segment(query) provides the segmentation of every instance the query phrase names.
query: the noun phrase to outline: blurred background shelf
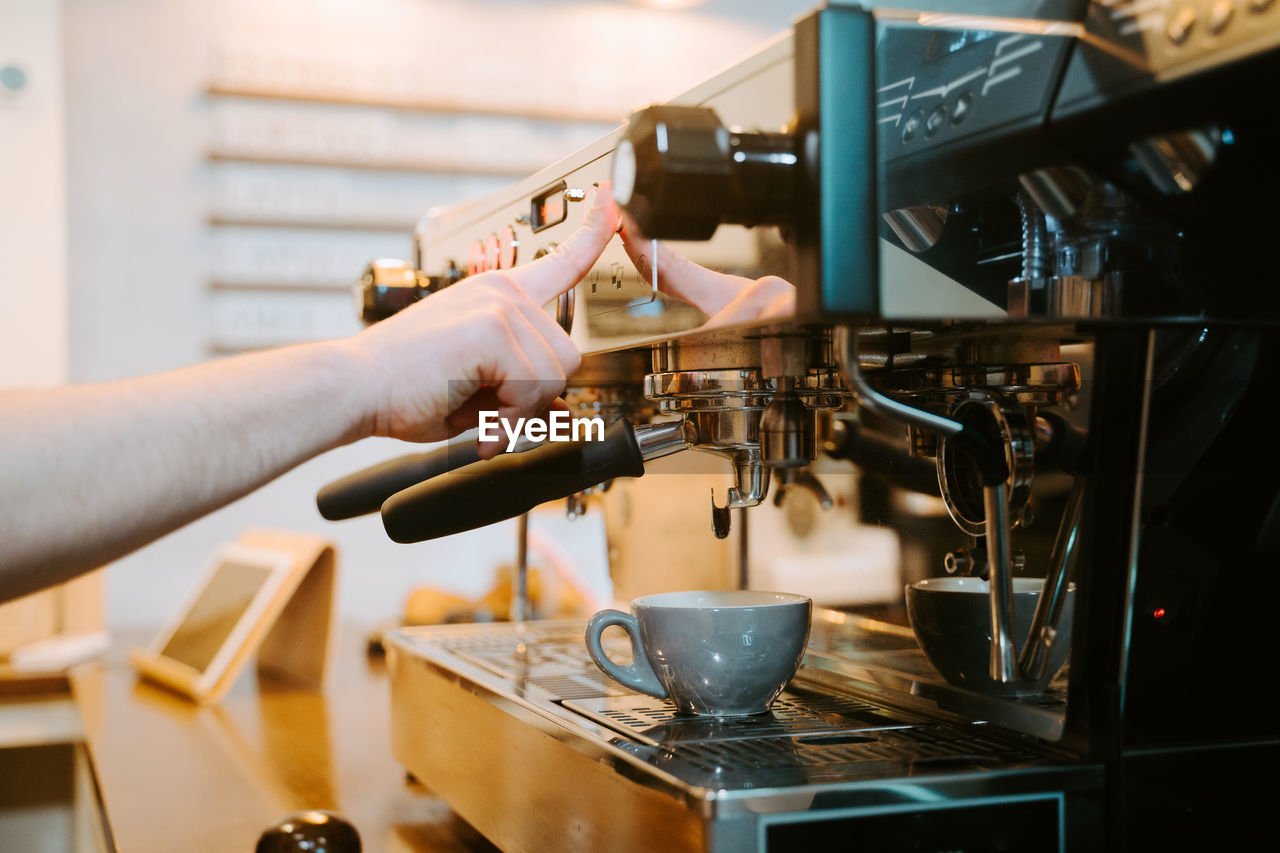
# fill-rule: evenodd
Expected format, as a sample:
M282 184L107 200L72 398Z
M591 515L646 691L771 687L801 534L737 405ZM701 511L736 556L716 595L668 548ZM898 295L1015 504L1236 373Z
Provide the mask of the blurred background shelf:
M257 218L250 216L226 216L214 214L208 218L208 224L213 226L334 230L341 231L382 231L400 234L412 231L417 220L375 221L344 220L340 221L300 218L288 219L266 218Z
M383 160L301 155L294 153L287 153L211 150L208 154L208 159L214 161L280 165L309 166L411 173L442 173L447 174L498 175L511 178L525 177L532 170L521 167L488 163L476 163L461 159L455 160Z
M206 94L212 96L237 97L343 106L356 106L380 108L411 112L501 116L571 122L596 122L622 124L622 118L616 109L596 110L581 110L521 105L490 104L483 101L422 97L377 96L372 94L349 94L294 88L273 88L265 86L240 86L215 83L207 87Z

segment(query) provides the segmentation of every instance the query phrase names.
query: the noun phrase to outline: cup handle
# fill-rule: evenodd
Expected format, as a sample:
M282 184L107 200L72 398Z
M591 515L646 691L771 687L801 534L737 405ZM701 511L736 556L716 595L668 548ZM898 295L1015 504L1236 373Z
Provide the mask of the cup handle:
M634 615L611 609L598 612L589 619L586 629L586 643L588 651L595 663L604 673L625 686L646 694L664 699L668 698L668 693L653 671L645 654L639 632L637 619ZM602 646L601 639L604 629L615 625L623 628L629 636L633 653L632 663L625 666L616 663L607 656Z

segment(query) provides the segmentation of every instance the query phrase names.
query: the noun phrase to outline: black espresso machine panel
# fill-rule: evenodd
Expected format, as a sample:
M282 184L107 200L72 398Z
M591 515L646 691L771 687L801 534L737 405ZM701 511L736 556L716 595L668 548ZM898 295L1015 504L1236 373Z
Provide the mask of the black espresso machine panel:
M1030 0L915 13L829 4L751 58L668 103L637 112L625 127L491 198L423 219L413 264L371 267L361 292L369 321L469 275L526 262L554 248L579 223L597 183L607 180L643 235L702 267L751 280L781 280L795 291L763 314L726 323L633 263L616 240L573 291L548 306L589 359L570 386L608 385L616 402L608 447L530 488L511 461L417 460L366 478L362 512L381 510L394 539L411 543L498 519L458 519L459 496L489 487L506 518L553 497L596 488L590 472L639 477L649 459L687 448L719 455L734 479L727 506L713 501L711 529L726 536L734 512L796 487L822 491L807 471L819 456L852 461L859 471L863 521L894 526L907 552L927 554L927 569L989 578L991 677L1016 688L1060 637L1070 646L1069 666L1046 689L988 694L946 681L921 653L909 628L820 609L802 672L768 718L744 724L690 720L601 678L584 655L577 623L410 628L387 635L393 695L393 749L403 763L502 848L599 850L790 850L865 839L872 849L1070 850L1226 847L1264 826L1268 790L1245 782L1280 755L1280 724L1259 687L1259 664L1280 652L1264 595L1280 566L1280 456L1265 450L1280 362L1280 289L1271 286L1280 139L1266 93L1280 77L1280 4L1262 0ZM998 592L1014 574L1043 580L1030 643L1013 642ZM943 527L911 515L894 496L926 491L946 505ZM1071 631L1058 618L1070 585L1077 591ZM545 448L527 451L527 470L549 470Z

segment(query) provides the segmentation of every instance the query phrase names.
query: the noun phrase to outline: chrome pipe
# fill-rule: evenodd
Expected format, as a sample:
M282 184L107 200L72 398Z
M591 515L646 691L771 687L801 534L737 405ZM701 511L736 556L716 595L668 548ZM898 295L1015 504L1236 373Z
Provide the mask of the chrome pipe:
M1050 652L1056 639L1057 629L1068 586L1067 579L1079 537L1085 480L1078 476L1074 481L1051 551L1050 568L1024 645L1018 658L1018 672L1023 679L1037 680L1044 675Z
M959 422L902 403L876 391L867 382L858 362L857 332L848 327L837 327L834 332L834 340L836 355L842 370L849 382L851 390L860 405L873 413L893 420L900 421L948 438L958 436L964 427Z
M986 521L989 570L988 575L992 641L989 673L992 679L1004 685L1016 680L1017 655L1012 634L1013 616L1012 574L1009 538L1010 525L1006 486L1002 484L984 486L983 496Z

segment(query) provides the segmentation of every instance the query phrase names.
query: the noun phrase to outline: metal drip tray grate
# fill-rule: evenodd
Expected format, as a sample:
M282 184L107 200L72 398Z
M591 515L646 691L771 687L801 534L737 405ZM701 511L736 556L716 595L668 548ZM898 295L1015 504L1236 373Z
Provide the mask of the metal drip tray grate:
M601 673L589 673L529 677L527 683L546 691L558 699L565 700L584 699L598 697L635 696L635 694Z
M640 742L654 746L703 742L797 737L874 729L901 728L915 723L875 705L852 698L836 696L803 696L783 693L767 714L721 718L679 714L670 702L631 693L623 696L585 698L562 701L563 706L591 720Z
M959 770L985 770L1007 767L1025 762L1042 763L1044 758L1041 754L1011 748L1007 742L967 735L947 727L929 725L862 730L788 738L769 738L683 744L666 753L668 765L680 764L689 773L719 780L750 779L754 785L772 777L774 783L801 775L809 782L875 776L890 772L918 775Z
M760 792L772 788L930 776L960 776L1057 765L1062 758L1040 744L1016 742L982 724L940 721L927 704L918 712L898 703L882 703L876 695L832 687L805 675L832 675L828 666L850 667L868 683L882 687L893 666L898 672L924 662L918 650L876 648L868 653L881 666L860 670L854 661L813 654L798 678L765 715L719 718L679 714L670 702L631 692L601 673L587 655L580 623L552 623L531 626L477 625L401 631L396 642L410 654L423 654L447 669L455 664L463 678L481 682L516 706L532 706L541 725L552 718L568 728L562 736L631 756L635 773L654 771L698 789ZM922 678L912 683L926 689L931 683ZM841 682L851 688L859 683L856 678Z
M562 702L570 709L625 735L613 745L690 784L723 790L738 790L903 776L980 772L1046 764L1046 755L1033 749L1024 749L996 737L987 737L979 727L952 726L919 719L840 696L783 695L770 714L751 717L717 719L677 715L666 703L646 704L644 696Z

